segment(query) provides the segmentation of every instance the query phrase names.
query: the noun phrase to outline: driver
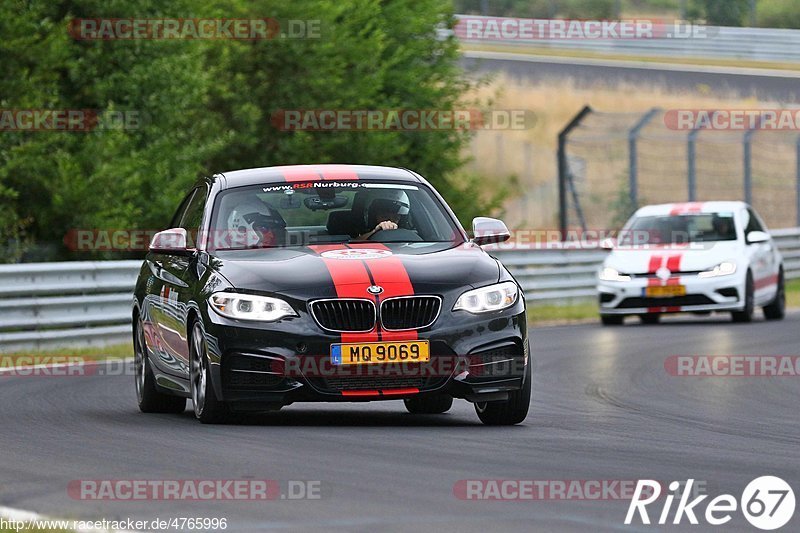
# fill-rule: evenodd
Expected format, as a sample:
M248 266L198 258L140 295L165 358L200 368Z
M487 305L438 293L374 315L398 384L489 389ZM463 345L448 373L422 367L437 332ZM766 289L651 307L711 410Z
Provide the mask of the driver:
M232 247L262 247L279 246L285 243L285 231L286 223L281 215L273 208L256 199L248 198L233 209L227 219L228 232Z
M713 219L713 225L718 238L724 239L728 239L735 234L735 230L733 225L733 221L731 217L721 217L715 216Z
M397 230L403 218L409 214L409 206L408 197L404 191L399 191L391 198L378 198L372 201L369 208L368 215L369 226L373 227L373 229L365 233L359 235L355 240L368 240L379 231L386 230Z

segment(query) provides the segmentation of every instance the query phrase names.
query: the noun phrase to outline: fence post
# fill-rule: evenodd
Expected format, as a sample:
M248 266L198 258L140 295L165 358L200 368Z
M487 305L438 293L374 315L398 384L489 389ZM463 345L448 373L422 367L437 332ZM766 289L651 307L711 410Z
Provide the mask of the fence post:
M688 201L693 202L696 200L696 139L700 129L694 129L689 133L687 151L688 163L688 181L687 185L688 189Z
M800 135L797 139L796 154L796 218L796 225L800 228Z
M757 129L748 129L744 135L743 143L744 142L744 193L745 201L752 206L752 138Z
M688 201L692 202L696 201L697 197L696 147L697 137L704 127L704 125L701 125L692 129L688 136L687 156L688 158ZM713 123L720 110L714 110L709 123Z
M568 135L578 126L586 116L592 112L592 108L587 105L581 110L559 134L558 139L558 180L559 202L559 223L562 239L566 238L568 226L568 204L567 177L569 171L567 162L566 145L568 139Z
M638 208L638 148L637 143L640 132L652 119L656 115L659 110L658 108L653 108L642 117L632 128L629 132L629 193L632 208Z

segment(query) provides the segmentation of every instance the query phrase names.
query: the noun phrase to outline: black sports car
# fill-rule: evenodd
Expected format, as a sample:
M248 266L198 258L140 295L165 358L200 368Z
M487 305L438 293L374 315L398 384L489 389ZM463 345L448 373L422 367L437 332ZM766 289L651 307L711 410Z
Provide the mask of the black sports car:
M137 281L133 306L136 388L139 407L143 412L183 412L188 397L193 400L195 416L203 422L222 422L231 412L277 410L296 401L361 401L402 399L410 413L444 413L456 397L472 401L481 420L488 424L517 424L526 418L532 389L524 296L509 272L479 246L509 239L505 224L495 219L475 218L471 241L441 196L420 175L408 170L384 167L337 165L306 165L239 170L199 180L183 200L168 229L155 235Z

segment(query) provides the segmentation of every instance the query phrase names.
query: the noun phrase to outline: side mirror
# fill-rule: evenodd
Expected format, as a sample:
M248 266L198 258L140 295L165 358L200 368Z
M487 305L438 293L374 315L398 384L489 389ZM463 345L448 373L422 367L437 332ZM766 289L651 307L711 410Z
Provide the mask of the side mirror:
M603 250L610 251L614 249L616 245L615 239L611 238L606 238L600 241L600 248Z
M747 244L753 244L767 242L770 240L770 235L765 232L761 231L752 231L746 235L746 240Z
M172 228L154 234L149 247L149 251L172 253L179 253L189 251L187 247L187 233L185 229L181 228Z
M509 231L505 224L500 220L492 218L482 217L473 218L473 242L478 245L483 245L499 243L507 241L511 236Z

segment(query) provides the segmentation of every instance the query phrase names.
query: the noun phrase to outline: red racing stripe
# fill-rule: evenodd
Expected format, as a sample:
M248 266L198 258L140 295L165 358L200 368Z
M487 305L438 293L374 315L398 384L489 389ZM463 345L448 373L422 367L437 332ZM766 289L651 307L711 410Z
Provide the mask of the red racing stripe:
M394 389L382 390L380 391L382 395L387 396L404 395L415 394L419 393L419 388L404 388L402 389Z
M369 298L367 288L372 285L369 274L362 260L350 260L322 258L331 276L338 298ZM341 341L345 343L356 342L373 342L379 340L377 331L374 327L371 332L363 333L341 333ZM309 245L310 249L319 254L334 250L347 250L344 245Z
M321 179L319 173L316 168L310 165L300 165L296 166L287 166L279 167L280 171L287 182L318 181Z
M655 256L651 257L649 269L649 273L653 274L663 266L672 272L680 272L683 253L666 257L662 256ZM651 278L647 281L649 286L676 286L681 284L681 280L680 276L671 276L666 282L662 282L658 277ZM649 313L670 312L679 312L682 308L674 306L667 307L660 306L647 308Z
M777 274L769 276L754 281L754 286L755 290L758 290L777 284L779 280L779 276Z
M285 180L289 182L318 181L322 180L345 181L353 181L359 179L357 174L350 165L298 165L296 166L288 166L278 167Z
M688 203L684 203L674 204L670 212L670 215L675 216L675 215L686 214L700 213L704 204L701 202L690 202Z
M349 180L351 181L359 179L358 175L352 167L348 165L325 165L320 167L321 172L323 179L328 180L344 181Z
M375 284L384 288L384 292L378 296L378 305L385 299L402 296L411 296L415 294L414 289L404 265L399 257L392 255L386 257L364 260ZM381 329L381 336L383 340L391 341L414 340L419 338L416 330L399 332L385 331ZM380 243L351 243L350 247L358 249L377 249L391 251L388 247Z

